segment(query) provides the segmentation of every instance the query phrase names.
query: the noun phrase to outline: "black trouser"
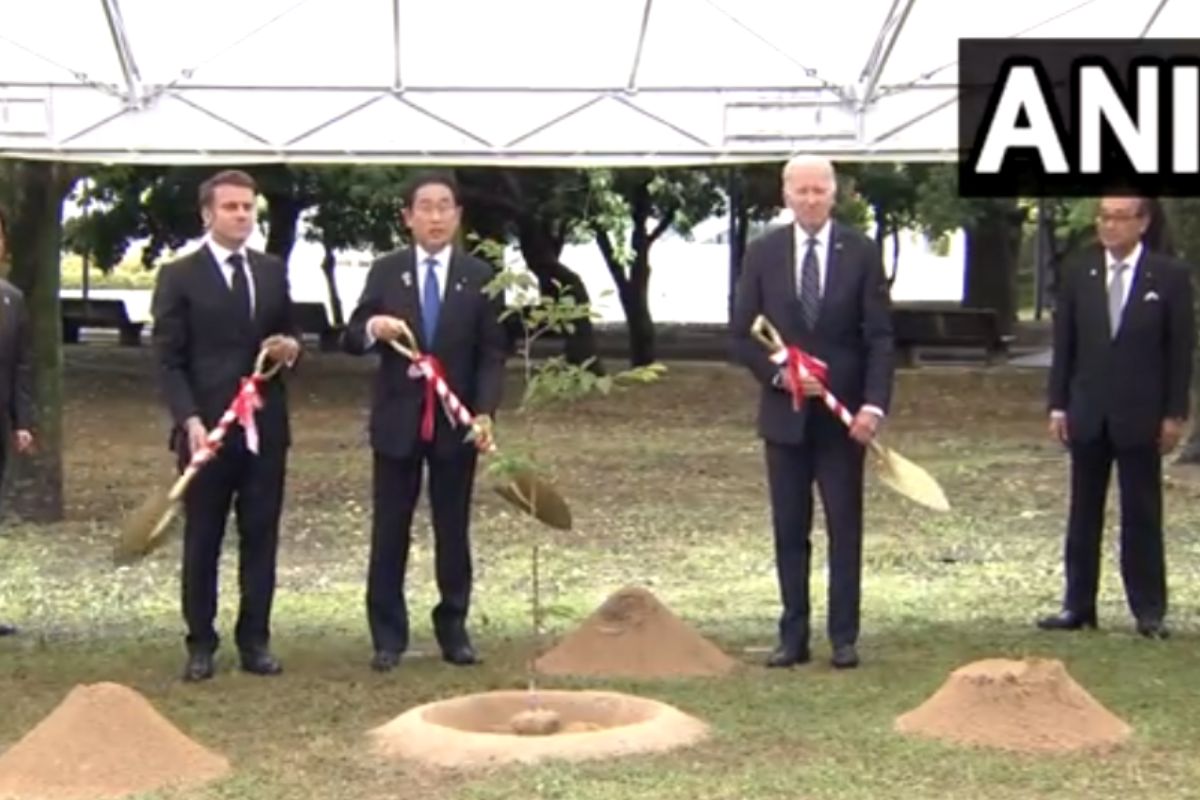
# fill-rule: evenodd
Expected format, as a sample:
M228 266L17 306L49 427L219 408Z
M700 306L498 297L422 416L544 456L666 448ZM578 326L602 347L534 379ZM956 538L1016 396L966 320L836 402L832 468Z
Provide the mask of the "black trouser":
M218 605L218 571L222 543L231 506L235 508L239 541L239 576L240 602L234 637L241 652L269 646L270 620L276 581L276 564L286 468L286 448L261 446L258 456L246 450L240 428L231 428L217 457L201 468L187 491L184 504L186 516L183 555L183 610L188 629L187 644L191 651L214 651L220 642L214 626Z
M813 511L812 482L816 481L825 511L829 541L828 637L835 646L855 643L859 633L861 586L861 555L863 531L863 485L864 449L848 436L848 430L824 408L813 405L807 418L805 442L797 446L766 442L766 458L774 531L776 562L783 607L779 627L780 645L798 650L807 646L810 629L809 584Z
M472 586L472 563L469 540L470 507L477 455L477 451L464 449L447 458L425 452L400 460L375 452L373 468L374 507L367 598L367 612L373 644L377 651L404 653L409 643L409 623L404 587L413 515L421 491L423 467L428 465L430 502L434 532L436 578L441 600L432 613L434 630L442 649L463 643Z
M1167 596L1162 520L1162 471L1161 456L1155 444L1126 448L1115 447L1107 435L1103 434L1097 441L1071 443L1071 498L1065 550L1066 590L1065 609L1090 614L1095 608L1099 582L1102 534L1104 525L1106 497L1113 463L1117 466L1120 503L1120 566L1129 607L1136 619L1160 622L1166 614Z

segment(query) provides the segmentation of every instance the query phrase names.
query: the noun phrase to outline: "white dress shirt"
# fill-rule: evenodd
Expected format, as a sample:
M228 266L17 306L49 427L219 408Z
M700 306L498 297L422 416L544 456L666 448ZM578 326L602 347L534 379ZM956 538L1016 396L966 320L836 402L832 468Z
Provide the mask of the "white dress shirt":
M819 285L818 297L823 298L827 285L829 252L832 233L832 220L827 220L815 234L810 234L797 223L793 223L794 249L794 264L796 283L793 288L798 298L803 274L803 264L809 245L809 239L815 239L815 253L818 265ZM882 409L875 405L864 404L860 410L869 412L881 418L886 416ZM777 373L772 382L778 387L783 387L783 376Z
M233 268L228 262L229 257L235 252L239 253L242 257L247 281L250 300L250 312L253 317L256 302L255 285L248 251L244 244L238 251L230 250L217 243L209 233L204 238L204 245L209 248L220 268L221 273L225 280L227 286L232 290Z
M1116 275L1115 266L1119 263L1127 265L1124 275L1122 306L1123 311L1130 295L1131 289L1141 260L1143 249L1143 244L1139 241L1129 255L1123 259L1118 259L1109 251L1105 249L1106 274L1106 293Z
M427 282L428 267L425 261L432 256L437 262L434 270L437 280L440 299L444 301L452 248L448 244L435 254L431 254L419 245L415 245L414 249L416 260L416 272L418 301L423 307L425 286ZM366 329L364 338L365 344L368 349L377 342L369 323Z
M1119 262L1127 265L1124 278L1122 306L1122 314L1127 303L1143 252L1143 246L1140 240L1125 259L1118 259L1109 251L1105 249L1106 274L1105 279L1105 297L1116 275L1115 267ZM1066 414L1065 409L1053 409L1050 417L1060 419L1065 418Z
M437 264L434 268L434 272L437 278L440 299L444 301L451 254L451 245L446 245L436 254L431 254L419 245L415 246L418 289L418 298L423 306L424 301L428 267L426 261L431 257L435 259Z
M802 279L804 259L808 249L808 242L811 238L816 240L815 253L817 258L819 279L819 288L818 297L823 297L827 285L828 257L832 227L832 220L827 220L822 227L813 235L808 234L798 223L793 224L794 241L795 273L796 283L794 287L798 298Z

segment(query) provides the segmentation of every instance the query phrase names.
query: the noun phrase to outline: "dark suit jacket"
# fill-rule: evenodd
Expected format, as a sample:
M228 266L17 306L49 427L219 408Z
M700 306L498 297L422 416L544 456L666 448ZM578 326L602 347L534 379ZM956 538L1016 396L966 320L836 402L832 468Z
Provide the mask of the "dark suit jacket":
M501 400L507 344L499 318L504 308L499 298L491 301L482 289L495 276L492 266L453 247L434 342L424 341L415 249L407 248L381 257L371 266L361 297L349 320L344 337L344 350L357 356L367 353L366 323L373 315L388 314L405 320L416 334L421 352L430 352L443 364L450 389L475 414L495 415ZM374 379L369 439L375 451L394 458L410 458L416 451L425 390L425 379L409 377L410 362L387 344L376 342L369 349L380 354L380 365ZM462 441L468 431L460 426L452 430L439 405L436 415L435 452L448 455L475 445Z
M34 422L32 360L32 345L28 313L23 293L8 281L0 279L0 399L3 403L4 412L0 417L0 430L6 434L14 430L31 430Z
M251 374L263 339L278 334L301 337L293 321L290 291L285 264L273 256L249 250L249 273L254 285L255 317L234 314L232 292L211 250L206 246L160 269L152 301L153 339L157 352L161 385L175 427L172 436L173 450L186 443L182 427L188 416L197 415L210 430L237 394L241 378ZM256 415L262 447L288 447L291 443L285 384L278 375L262 387L263 407Z
M767 350L749 332L756 316L761 313L778 329L784 340L825 361L828 366L828 388L855 414L863 404L875 405L886 413L890 405L894 367L894 348L889 296L880 254L873 242L857 231L833 222L819 317L812 330L803 322L797 290L794 228L792 224L769 231L748 244L735 294L732 329L734 359L749 368L762 385L758 416L758 433L767 440L788 445L803 442L807 415L818 399L805 403L800 411L794 411L790 395L771 384L779 368L769 359Z
M1065 268L1054 315L1054 341L1048 400L1050 409L1067 411L1069 435L1076 441L1094 440L1102 434L1106 421L1110 438L1118 446L1152 445L1157 441L1164 417L1187 419L1193 351L1196 345L1193 293L1188 266L1172 258L1143 251L1127 300L1116 340L1110 338L1107 295L1108 272L1102 248L1094 248Z

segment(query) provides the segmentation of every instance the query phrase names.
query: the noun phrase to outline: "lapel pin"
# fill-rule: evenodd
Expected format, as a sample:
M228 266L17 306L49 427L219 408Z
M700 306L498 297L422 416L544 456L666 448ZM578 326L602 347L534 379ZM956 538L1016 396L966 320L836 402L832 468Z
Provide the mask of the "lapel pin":
M463 284L461 281L456 284L456 291L461 292L463 289Z
M1091 269L1089 275L1092 277L1096 277L1098 273L1096 269L1092 268L1094 269Z
M406 271L402 273L402 282L406 288L410 288L412 284L412 277L411 273Z
M1151 290L1144 295L1144 300L1148 302L1158 301L1160 299L1158 294L1155 290Z

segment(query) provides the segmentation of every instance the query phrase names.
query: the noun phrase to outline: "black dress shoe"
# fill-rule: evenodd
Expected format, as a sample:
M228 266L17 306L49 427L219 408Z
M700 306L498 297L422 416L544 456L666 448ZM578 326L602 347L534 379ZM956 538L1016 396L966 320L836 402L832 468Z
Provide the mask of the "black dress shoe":
M266 649L243 651L241 655L241 667L243 671L256 675L267 676L279 675L283 671L281 663Z
M810 654L807 648L802 648L779 646L771 653L766 662L767 668L785 668L808 663L810 659Z
M1161 620L1138 620L1136 627L1137 632L1144 637L1149 638L1165 639L1169 638L1170 633Z
M0 623L0 637L17 636L18 630L16 627L6 624Z
M837 669L849 669L856 668L859 664L859 658L855 646L851 644L839 645L834 647L831 662L832 666Z
M442 649L443 660L451 664L459 666L466 666L480 663L480 660L470 643L459 643Z
M1060 613L1042 618L1037 621L1037 627L1043 630L1078 630L1084 628L1096 629L1097 625L1097 618L1094 610L1086 612L1077 612L1069 610L1065 610Z
M400 653L392 651L381 650L376 651L371 661L371 669L377 672L384 673L392 671L399 666L401 658Z
M194 652L189 655L182 677L184 682L198 682L211 679L215 674L214 658L212 653L204 652Z

